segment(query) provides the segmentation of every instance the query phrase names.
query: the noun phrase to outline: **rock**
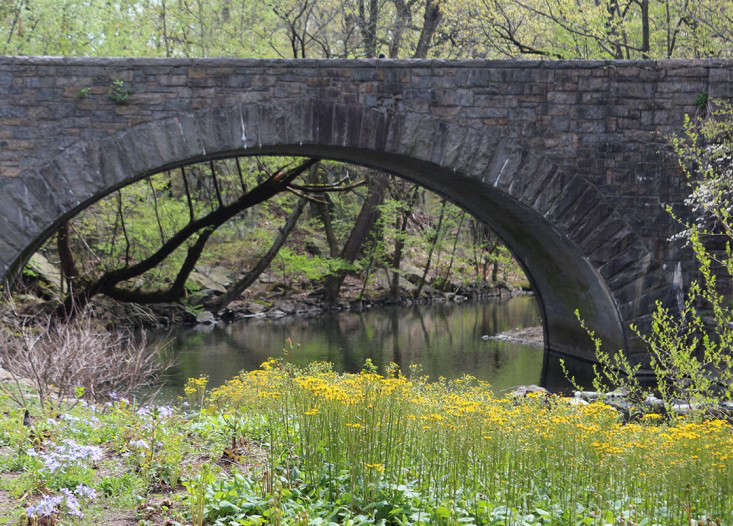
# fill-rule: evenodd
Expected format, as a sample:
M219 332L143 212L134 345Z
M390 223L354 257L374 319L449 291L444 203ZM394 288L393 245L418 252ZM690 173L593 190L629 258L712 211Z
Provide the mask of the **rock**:
M200 325L214 325L216 322L216 317L212 312L208 311L201 311L196 317L196 323Z
M264 313L269 308L257 302L251 302L246 304L244 311L248 314L254 315Z
M41 278L54 288L58 288L61 280L61 274L58 268L50 263L41 253L37 252L29 260L28 264L32 270L39 274Z
M644 400L644 404L649 407L655 409L660 409L664 407L664 403L663 400L653 396L649 396Z
M404 275L400 275L399 280L399 288L404 292L408 293L412 293L417 287L415 283L408 279ZM375 278L375 285L377 289L388 290L391 288L391 274L389 279L381 273L378 273Z
M200 265L192 272L189 277L192 281L200 286L204 289L210 289L218 293L222 294L226 292L227 288L232 282L227 269L221 266L211 267Z
M599 399L603 394L598 392L592 391L574 391L574 397L583 399L589 401L594 401Z
M482 335L481 338L483 341L488 341L490 338L490 336L488 335Z
M273 309L267 312L267 317L275 319L278 319L284 317L288 315L288 313L276 308Z
M690 404L684 403L678 403L672 405L672 409L676 414L680 415L684 415L688 414L691 410L692 408Z
M279 310L287 314L294 314L296 311L296 306L294 302L286 300L275 304L274 307L275 310Z
M608 398L617 399L624 399L628 397L629 393L630 392L626 389L622 389L620 388L605 394L607 395L604 395Z
M316 316L322 313L322 311L320 308L306 305L301 305L296 311L296 315L305 317L309 317Z
M488 339L497 339L497 340L528 345L538 345L540 346L544 344L544 334L542 326L534 326L536 327L517 328L507 331L501 333L493 336L489 336Z
M353 312L363 312L364 310L364 302L359 300L357 300L349 303L349 310Z
M543 387L532 384L528 385L519 386L510 391L509 395L515 397L525 397L531 393L538 393L549 394L547 390Z
M413 284L417 285L421 279L423 273L423 269L405 262L403 262L400 269L400 273L401 277Z

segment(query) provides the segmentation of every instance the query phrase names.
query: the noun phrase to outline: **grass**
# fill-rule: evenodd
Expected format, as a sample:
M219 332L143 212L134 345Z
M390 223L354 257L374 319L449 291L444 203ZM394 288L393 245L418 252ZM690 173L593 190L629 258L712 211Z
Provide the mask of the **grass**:
M13 508L2 517L9 524L27 524L25 507L36 506L47 496L74 494L83 517L76 516L67 501L59 503L49 521L30 524L104 524L116 508L143 524L214 524L218 525L309 524L642 525L733 525L733 429L726 421L666 421L651 415L633 423L622 423L616 410L599 403L585 405L557 396L531 396L521 399L496 399L486 384L471 378L431 383L413 373L409 379L392 370L382 377L368 368L360 374L336 374L320 363L301 369L271 361L208 393L205 378L189 380L186 391L188 407L144 407L118 400L102 407L80 407L46 421L37 416L33 427L19 426L23 414L0 398L0 492L12 496ZM95 454L73 455L76 448L97 447ZM58 468L49 460L56 453Z

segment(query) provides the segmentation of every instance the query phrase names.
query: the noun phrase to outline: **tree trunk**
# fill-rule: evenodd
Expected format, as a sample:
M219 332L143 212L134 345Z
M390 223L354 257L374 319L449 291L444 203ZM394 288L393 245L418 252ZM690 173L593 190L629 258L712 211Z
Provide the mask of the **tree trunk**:
M169 302L180 298L184 291L185 282L199 257L209 237L216 229L236 215L249 208L268 199L287 188L292 181L319 160L310 158L288 172L278 172L231 204L220 207L203 217L190 222L169 239L151 256L133 265L107 272L83 290L69 296L60 309L59 314L67 317L73 315L74 311L85 304L96 294L104 294L120 301L144 303ZM145 291L120 289L118 284L147 272L159 264L197 232L201 232L194 245L189 248L187 256L172 286L167 290Z
M57 234L57 249L60 263L61 277L61 289L63 294L63 286L65 282L71 292L73 279L79 276L75 263L73 255L69 245L69 223L66 221L61 225Z
M323 225L329 250L329 255L332 259L338 257L339 250L338 245L338 241L334 233L331 212L332 203L328 194L324 193L321 198L328 203L316 202L311 202L311 206L319 217ZM309 176L309 182L314 185L327 183L324 177L319 177L317 171L317 167L314 166Z
M404 0L393 0L392 3L394 4L396 13L395 21L393 25L391 38L392 38L389 49L389 58L399 58L399 54L404 31L410 24L411 20L411 12Z
M418 298L424 285L431 263L432 256L440 236L445 209L447 201L443 199L437 227L431 243L426 264L418 286L414 294L414 297Z
M442 18L442 14L440 10L440 0L426 0L424 19L419 38L413 58L426 58L429 49L432 43L433 37Z
M364 52L366 58L371 58L376 56L377 44L377 22L379 11L379 4L378 0L359 0L358 11L358 24L362 37Z
M457 245L465 217L465 209L462 213L458 228L455 236L450 259L449 263L442 286L442 290L446 290L446 285L449 281L452 268L454 261Z
M642 59L649 59L650 43L650 36L649 13L649 4L648 0L641 0L642 35Z
M259 260L252 270L251 270L241 279L229 287L226 293L215 300L210 307L214 313L223 309L236 299L250 286L251 286L262 273L272 262L296 225L308 201L304 198L300 198L295 207L288 217L284 226L279 230L279 234L272 244L269 249Z
M407 226L417 200L419 189L419 185L413 185L413 191L407 209L403 210L402 214L401 221L395 242L395 248L392 259L391 265L393 270L390 289L390 296L396 299L399 295L399 281L400 275L399 271L404 249Z
M368 178L368 193L347 240L340 254L340 258L350 264L356 260L361 250L363 243L379 217L378 206L383 202L386 186L386 180L384 176L375 173ZM338 297L346 273L343 269L335 274L327 277L325 285L325 300L333 303Z

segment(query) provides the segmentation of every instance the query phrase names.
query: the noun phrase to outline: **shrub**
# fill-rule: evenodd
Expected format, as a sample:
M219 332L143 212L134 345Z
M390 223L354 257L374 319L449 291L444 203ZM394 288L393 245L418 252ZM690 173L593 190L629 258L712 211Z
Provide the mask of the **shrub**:
M10 373L13 382L0 382L0 388L22 407L29 407L26 395L29 386L38 397L43 411L51 413L58 410L61 405L75 405L81 399L97 401L113 396L123 396L152 384L169 365L164 353L165 345L149 348L144 332L134 336L130 331L109 332L97 326L87 310L68 321L55 321L50 317L42 318L40 322L15 316L10 324L0 328L0 347L5 351L0 357L0 365Z

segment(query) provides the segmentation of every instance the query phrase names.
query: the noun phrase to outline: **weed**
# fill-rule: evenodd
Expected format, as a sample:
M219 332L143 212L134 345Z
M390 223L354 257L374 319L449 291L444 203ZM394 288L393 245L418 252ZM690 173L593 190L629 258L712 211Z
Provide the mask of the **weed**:
M120 79L116 79L112 81L107 93L109 99L118 105L123 105L128 104L131 93L130 89L126 84L124 80Z

